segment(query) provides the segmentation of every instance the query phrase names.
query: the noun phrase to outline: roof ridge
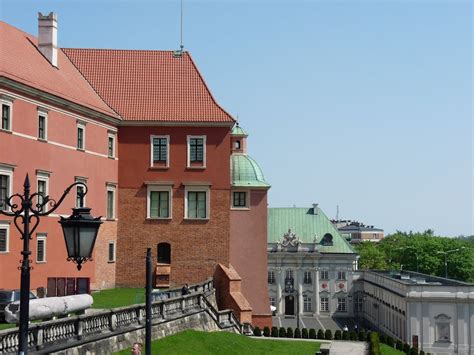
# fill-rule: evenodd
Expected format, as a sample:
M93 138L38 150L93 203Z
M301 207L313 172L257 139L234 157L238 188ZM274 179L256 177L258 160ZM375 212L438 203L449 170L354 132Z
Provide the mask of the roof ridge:
M119 51L140 52L154 52L173 53L176 51L172 50L168 50L150 49L128 49L108 48L87 48L67 47L61 47L61 49L72 50L84 50L105 51ZM189 53L186 51L182 52L185 53Z

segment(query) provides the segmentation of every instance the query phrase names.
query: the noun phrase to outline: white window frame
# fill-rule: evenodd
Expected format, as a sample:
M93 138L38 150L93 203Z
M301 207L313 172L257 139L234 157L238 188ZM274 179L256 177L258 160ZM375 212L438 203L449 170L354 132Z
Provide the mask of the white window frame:
M106 220L116 220L116 186L115 184L107 183L106 186ZM113 193L113 198L112 215L110 218L108 215L109 207L108 203L109 203L108 197L108 193L111 192Z
M14 167L7 164L1 164L0 162L0 175L4 175L8 176L8 189L6 198L12 195L13 187L13 175ZM4 212L5 211L9 211L11 210L10 206L7 205L3 207Z
M109 240L108 243L107 253L107 257L108 263L115 263L116 261L116 241L112 240ZM110 256L110 245L113 245L113 258L111 261Z
M275 274L274 270L268 270L267 275L267 283L270 284L275 284L276 281Z
M250 209L249 205L250 195L250 191L248 190L231 190L231 209L234 210L248 210ZM234 203L234 193L245 193L246 205L244 206L235 206Z
M303 294L303 312L312 312L313 307L312 306L312 297L306 294Z
M303 284L310 285L314 284L313 283L313 276L311 271L304 271L303 276ZM306 281L310 280L309 281L309 282Z
M147 187L147 217L145 218L152 220L168 220L172 219L173 203L173 193L172 184L164 184L160 185L156 184L148 184ZM151 192L156 192L154 191L159 192L164 191L169 193L169 216L167 217L151 217Z
M37 136L38 140L47 141L48 139L48 110L43 108L38 107L37 114L38 119L37 120L37 124L38 124L37 128L38 128L37 132ZM39 117L42 116L45 118L44 134L44 138L40 137L39 136Z
M87 186L87 178L81 177L75 177L75 182L79 182ZM79 186L76 185L76 190L75 188L76 193L75 198L75 207L78 208L80 207L77 204L77 197L78 195L77 190ZM87 204L86 199L87 195L84 195L83 198L83 207L87 206Z
M269 301L270 305L276 307L276 298L272 296L270 298L269 296Z
M207 156L207 148L206 150L207 144L207 136L205 135L188 135L187 138L187 168L190 169L204 169L206 168ZM203 160L202 165L191 165L190 156L190 140L195 138L202 138L203 140Z
M107 154L108 158L115 158L116 156L116 134L112 133L108 133L107 138ZM112 139L112 155L109 154L109 140Z
M1 108L0 115L0 131L8 132L12 132L13 120L13 103L14 99L8 96L4 95L0 95L0 110ZM2 105L10 106L9 107L9 125L8 129L6 129L2 127L3 121L2 117L3 113L3 109Z
M170 164L170 136L168 135L150 135L150 167L159 168L169 168ZM166 163L164 166L154 165L153 144L153 139L166 139L167 150L166 159Z
M79 122L77 122L76 127L76 146L77 150L84 151L85 151L86 143L86 127L85 123ZM79 147L79 129L82 129L83 132L82 137L82 147Z
M49 195L49 174L45 172L37 171L37 190L35 191L39 192L39 183L40 181L45 182L45 188L44 197L45 197ZM39 197L38 195L37 202L38 204L39 202Z
M323 280L329 280L329 271L327 270L320 270L320 279ZM325 276L327 277L324 277Z
M0 255L2 254L6 254L10 252L9 248L10 244L9 242L10 236L10 222L0 221L0 229L2 229L6 230L6 250L4 251L0 251Z
M211 191L209 186L189 185L185 187L185 198L184 219L195 220L209 220L210 218L210 193ZM188 192L205 192L206 194L206 217L204 218L192 218L188 217Z
M346 271L338 271L337 274L337 280L342 280L340 281L347 280L347 278Z
M329 297L320 297L320 311L323 312L329 312Z
M347 297L337 297L337 311L340 312L346 312L348 311L347 306Z
M36 263L40 264L41 263L46 263L47 261L47 234L45 233L37 233L36 244ZM43 241L43 260L38 260L38 247L39 241Z

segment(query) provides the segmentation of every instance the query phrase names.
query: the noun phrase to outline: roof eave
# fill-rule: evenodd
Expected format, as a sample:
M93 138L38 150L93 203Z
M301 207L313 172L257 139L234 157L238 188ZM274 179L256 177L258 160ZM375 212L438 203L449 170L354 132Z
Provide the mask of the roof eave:
M127 120L125 119L120 122L119 126L170 126L197 127L195 126L202 127L232 127L234 124L234 122L226 121L219 122L201 121L177 121L155 120Z

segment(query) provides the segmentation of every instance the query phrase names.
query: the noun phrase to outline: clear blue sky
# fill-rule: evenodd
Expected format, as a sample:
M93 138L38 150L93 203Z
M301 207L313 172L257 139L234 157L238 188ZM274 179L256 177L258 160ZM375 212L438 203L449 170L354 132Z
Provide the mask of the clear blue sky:
M383 228L389 233L398 229L420 231L429 228L442 235L473 234L473 188L472 59L472 5L470 1L445 0L353 1L184 1L184 45L191 53L218 102L239 120L249 134L249 153L261 164L267 179L272 185L269 195L270 207L308 206L317 201L329 217L335 217L337 204L340 208L340 218L355 219ZM32 34L37 34L37 12L57 11L59 17L59 43L61 47L150 49L177 49L179 45L179 1L41 1L1 0L1 19Z

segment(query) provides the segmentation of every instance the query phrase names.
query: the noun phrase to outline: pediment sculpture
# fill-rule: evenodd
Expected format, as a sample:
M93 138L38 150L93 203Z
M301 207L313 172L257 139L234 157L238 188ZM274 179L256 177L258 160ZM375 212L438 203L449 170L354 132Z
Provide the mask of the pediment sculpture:
M295 233L294 234L290 228L287 233L284 234L282 239L279 244L284 247L289 247L289 246L293 247L297 247L300 243L300 241L298 237L297 237Z

